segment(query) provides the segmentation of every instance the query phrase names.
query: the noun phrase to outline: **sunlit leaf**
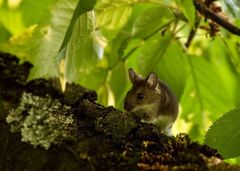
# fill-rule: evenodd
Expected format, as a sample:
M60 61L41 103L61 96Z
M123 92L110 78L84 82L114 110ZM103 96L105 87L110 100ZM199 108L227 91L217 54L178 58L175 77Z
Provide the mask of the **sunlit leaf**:
M79 0L75 10L73 14L70 22L65 35L64 38L64 39L61 46L59 50L59 52L62 52L64 48L65 50L66 48L71 36L72 36L73 28L76 21L79 17L82 14L88 11L92 10L96 2L96 0ZM59 55L57 56L61 58L61 56ZM83 24L85 24L84 22ZM83 25L82 27L84 27ZM93 17L92 18L93 20Z
M34 67L31 71L29 78L31 79L39 77L54 77L58 76L57 63L55 57L57 54L59 50L70 22L75 9L78 2L77 0L71 1L65 0L61 0L56 3L57 4L53 7L52 14L50 25L45 27L40 30L42 35L38 37L42 37L38 43L36 43L35 48L32 54L33 59L32 60Z
M36 50L32 48L34 47L38 44L42 37L42 32L39 31L41 30L40 28L37 32L36 29L37 29L36 25L33 26L28 28L21 32L21 34L11 37L10 38L11 34L9 33L8 41L1 44L0 45L0 51L13 54L17 56L21 59L23 60L32 62L31 60L32 58L33 50ZM3 35L2 39L4 37ZM2 33L4 33L3 31Z
M176 0L177 2L177 3L182 11L184 15L190 23L192 27L194 27L195 19L195 8L192 0Z
M125 92L125 88L127 84L128 79L127 78L127 70L124 64L124 63L120 62L111 72L111 75L109 81L110 87L114 94L115 100L115 102L118 107L122 106L123 102L123 100L124 96L125 96L123 92Z
M240 155L239 157L226 159L224 161L230 164L234 164L238 163L239 165L240 161Z
M206 135L206 139L205 142L210 146L217 149L221 155L222 154L225 158L229 158L236 157L240 156L240 145L239 147L240 141L240 109L235 109L225 114L215 122L213 124L209 129Z
M12 11L6 8L0 8L0 23L4 26L7 31L14 35L14 34L18 34L25 29L25 26L23 21L22 12L21 14L19 10L16 11Z
M129 16L130 16L132 11L132 7L135 2L134 0L116 0L110 1L106 0L108 1L101 1L103 2L97 4L96 9L96 15L97 13L96 22L97 22L96 27L100 27L103 26L108 29L111 30L118 29L122 27L128 20Z
M98 97L97 101L101 104L107 106L108 104L109 90L106 84L103 84L98 90Z
M133 37L136 38L143 38L148 36L159 30L165 26L170 23L174 20L174 16L172 12L172 11L165 7L157 6L159 7L153 7L147 10L140 15L137 19L134 25L133 30Z

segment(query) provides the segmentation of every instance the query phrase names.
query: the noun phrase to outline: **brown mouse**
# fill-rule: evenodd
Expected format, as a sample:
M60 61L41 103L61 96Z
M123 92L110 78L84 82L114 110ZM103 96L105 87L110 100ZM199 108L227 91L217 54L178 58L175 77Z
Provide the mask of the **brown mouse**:
M139 119L144 122L153 123L160 130L167 135L172 135L171 129L173 124L177 117L178 113L178 104L176 96L172 92L167 84L160 80L155 72L151 72L146 78L142 78L140 75L136 74L134 70L131 67L129 70L129 77L132 83L132 87L127 94L124 101L124 109L129 112L133 112L134 115Z

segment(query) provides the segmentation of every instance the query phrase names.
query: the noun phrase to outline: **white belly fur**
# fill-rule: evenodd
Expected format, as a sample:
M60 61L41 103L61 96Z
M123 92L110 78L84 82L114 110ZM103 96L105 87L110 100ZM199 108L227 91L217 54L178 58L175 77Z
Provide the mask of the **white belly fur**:
M171 128L174 121L173 117L166 115L162 115L158 116L158 108L159 102L155 102L155 103L144 105L140 105L133 108L131 112L135 112L140 114L143 111L147 113L148 113L149 116L151 116L151 119L147 120L142 119L141 121L143 122L150 123L154 124L158 129L162 130L163 133L167 135L172 135Z
M159 116L156 118L148 121L144 120L140 120L143 122L149 123L153 123L158 129L162 130L163 133L167 135L172 136L172 132L171 131L172 125L174 121L173 122L173 117L164 115L160 116Z

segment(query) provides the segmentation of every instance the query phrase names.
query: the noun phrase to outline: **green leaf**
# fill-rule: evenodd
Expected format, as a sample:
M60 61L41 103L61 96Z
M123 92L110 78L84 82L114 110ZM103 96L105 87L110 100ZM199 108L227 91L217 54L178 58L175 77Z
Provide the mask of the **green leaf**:
M104 50L104 57L107 58L108 63L108 67L110 67L110 68L116 65L121 59L124 55L124 51L126 48L130 39L130 33L124 32L120 32L114 39L109 42L107 46Z
M195 8L192 0L176 0L178 5L179 5L180 8L184 15L190 23L192 27L195 27L195 17L196 19L195 14L196 16L195 12Z
M98 94L97 92L98 96L98 100L97 98L98 103L103 104L101 105L107 106L108 105L109 91L109 90L106 84L103 84L98 90Z
M180 99L184 90L185 84L186 84L187 74L187 69L186 64L187 60L187 56L182 49L182 45L178 41L174 40L172 40L166 51L160 61L157 64L156 62L155 66L151 69L157 71L158 75L160 79L165 81L173 91L176 96Z
M34 24L43 24L49 22L50 16L50 12L49 8L56 3L57 0L41 0L40 4L39 1L27 0L22 0L22 1L19 7L19 11L21 12L24 23L26 26L27 27L31 26ZM29 10L30 9L32 10Z
M239 164L240 162L240 156L235 158L225 159L224 161L232 165L237 164Z
M79 77L79 73L84 72L90 73L89 72L90 67L92 67L97 63L98 59L97 54L94 48L94 42L91 33L93 29L93 16L91 12L89 12L81 15L77 20L74 25L72 35L68 43L67 49L66 50L66 58L65 73L65 77L67 81L71 82L75 81L80 78Z
M220 77L216 72L213 67L202 58L192 56L188 58L189 71L189 75L183 95L181 101L182 111L181 116L184 120L189 121L195 124L199 125L201 130L205 130L209 126L210 122L216 119L220 115L228 110L233 107L232 101L230 99L228 94L226 94L225 87ZM206 120L210 118L210 121Z
M102 27L102 26L108 29L109 30L115 30L120 28L125 25L128 20L130 16L132 11L132 7L135 2L135 0L115 0L111 1L107 0L103 0L98 3L96 7L96 16L97 14L96 21L96 27Z
M34 67L31 71L29 78L30 79L41 77L54 77L58 76L58 70L57 63L55 58L60 48L68 27L72 18L73 14L79 0L74 0L70 1L66 0L59 0L53 7L52 12L52 16L49 25L45 27L39 27L37 30L37 35L33 35L33 39L36 39L36 43L32 45L32 57L31 61L34 65Z
M98 90L105 82L104 83L106 76L107 78L107 70L106 70L92 66L88 69L90 70L84 70L78 69L80 70L78 78L74 81L80 84L85 87L89 88L90 89Z
M1 39L5 38L5 39L0 46L0 50L9 53L14 54L20 58L24 60L32 61L31 59L40 43L41 40L44 34L43 33L45 29L44 26L47 26L49 24L51 17L50 12L50 8L56 4L55 0L44 0L40 3L37 1L25 0L18 3L21 4L13 8L15 9L7 8L7 4L0 7L0 12L3 8L3 10L8 11L8 15L4 15L1 11L0 17L1 15L0 20L5 21L7 25L3 26L5 30L11 30L12 34L8 31L8 36L3 33L5 33L2 29L1 34L2 32ZM10 13L17 13L22 17L17 17ZM18 27L21 22L24 27ZM36 32L33 34L34 30Z
M224 40L220 37L216 37L210 44L208 47L208 52L206 55L208 58L211 64L216 68L218 73L221 77L226 88L225 92L226 94L231 96L231 101L235 102L236 105L240 104L240 96L236 95L236 91L239 87L240 80L239 77L240 68L238 67L240 63L240 59L239 48L234 39Z
M139 53L137 61L140 68L141 73L145 74L145 75L149 73L152 69L161 59L164 55L168 47L169 46L173 36L171 33L168 33L163 36L158 34L152 38L146 41L142 46Z
M172 11L165 7L157 6L159 7L153 7L147 10L138 17L134 25L133 30L133 37L136 38L142 38L147 37L157 31L161 29L170 23L174 20L174 16L172 12Z
M1 25L1 22L0 24L0 31L1 35L0 39L0 43L4 43L5 42L10 38L11 34L8 30L7 31L5 27Z
M98 57L98 53L97 48L98 44L94 40L92 32L93 28L93 14L90 12L81 15L76 22L73 29L72 35L68 44L66 52L65 79L70 82L77 82L86 87L94 89L98 89L102 84L105 77L106 77L107 71L98 67L100 60Z
M74 12L69 25L66 32L65 36L59 51L60 52L63 50L61 49L65 49L69 41L71 36L72 36L73 28L76 21L79 17L82 14L88 11L92 10L96 2L96 0L79 0L75 10L74 11Z
M110 78L109 80L109 84L111 89L114 94L115 102L116 105L114 106L120 107L118 108L122 107L123 101L123 99L125 95L124 93L125 91L124 87L126 87L128 79L127 76L128 74L126 72L127 70L124 64L124 63L120 62L111 72Z
M196 124L192 122L189 123L193 123L188 133L188 135L192 138L190 139L196 140L200 143L203 143L204 142L204 138L203 134L204 136L206 132L202 127L202 125Z
M210 146L217 149L221 155L225 158L239 157L240 155L240 127L240 109L238 108L226 113L220 118L214 122L207 132L205 142Z
M19 34L27 28L35 24L41 24L45 23L49 20L50 16L50 12L49 7L54 4L55 1L56 3L56 0L42 0L41 3L40 3L36 1L28 0L23 0L25 1L21 1L18 5L13 8L6 4L0 6L0 22L4 25L6 29L14 35Z
M6 8L4 8L0 6L0 24L4 26L6 30L12 34L12 35L17 34L18 34L25 29L25 25L24 24L22 15L20 11L19 10L13 11Z
M41 34L40 30L42 31L44 30L36 27L37 26L33 26L26 29L17 36L11 37L11 35L10 33L8 34L10 39L7 41L0 44L0 51L8 53L15 55L20 59L24 60L25 61L29 61L33 63L33 59L31 55L34 55L34 51L36 50L36 46L40 44L39 43L42 37L42 32ZM4 32L2 32L3 34L4 35ZM0 38L4 38L4 36L3 37Z

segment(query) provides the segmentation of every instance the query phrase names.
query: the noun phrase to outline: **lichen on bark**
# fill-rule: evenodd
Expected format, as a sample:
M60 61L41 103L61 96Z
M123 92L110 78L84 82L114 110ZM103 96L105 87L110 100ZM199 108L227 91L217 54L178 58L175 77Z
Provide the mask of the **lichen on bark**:
M19 106L11 111L5 120L10 124L12 132L20 132L22 136L21 141L28 142L34 146L41 146L48 150L51 144L60 144L64 140L73 140L77 133L77 128L75 120L73 118L73 114L69 106L63 105L57 100L52 98L48 95L44 97L37 96L30 93L23 93L21 99Z

